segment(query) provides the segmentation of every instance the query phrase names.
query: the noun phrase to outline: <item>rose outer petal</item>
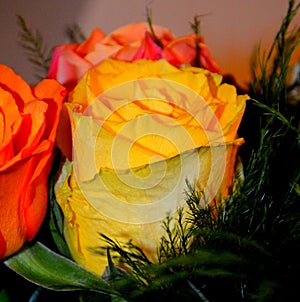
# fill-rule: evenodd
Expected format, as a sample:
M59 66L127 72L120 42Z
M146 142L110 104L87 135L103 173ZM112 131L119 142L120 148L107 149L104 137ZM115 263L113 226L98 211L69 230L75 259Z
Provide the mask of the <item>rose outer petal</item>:
M20 162L9 168L4 172L0 172L0 206L1 212L0 231L6 243L6 250L3 256L3 258L13 253L21 248L25 241L31 240L36 233L44 217L47 205L47 179L46 175L42 173L33 183L37 187L32 187L31 179L32 173L43 156L43 153L39 156L29 158ZM29 216L28 210L32 211Z
M218 64L211 54L209 49L207 45L202 42L201 39L198 43L199 49L199 62L195 62L196 52L196 37L193 33L192 35L183 36L176 38L171 42L167 45L163 52L163 57L172 64L176 66L183 65L191 64L194 66L199 66L208 70L212 72L220 73L220 68Z
M16 105L21 114L18 116L6 114L6 118L17 118L19 122L14 123L20 126L11 132L11 140L17 153L0 167L0 257L4 258L14 253L19 250L25 241L33 239L37 232L43 220L46 210L48 198L48 189L47 185L49 172L51 167L52 151L54 144L56 131L58 120L65 94L65 89L56 80L44 80L31 90L28 84L24 81L9 68L1 65L0 69L7 74L7 79L0 71L0 77L1 81L0 86L6 93L10 93L15 102L14 104L5 104L9 107L0 107L7 112ZM2 125L9 126L9 122L7 119ZM21 129L23 136L19 135ZM21 99L24 95L25 99ZM25 129L18 128L25 127Z
M186 187L185 179L192 181L191 174L200 162L201 167L196 185L199 190L205 189L208 199L213 198L209 194L217 193L214 186L221 188L218 192L226 196L232 181L237 150L243 141L239 140L226 145L226 166L225 171L220 171L218 166L223 166L224 146L214 146L215 157L221 156L212 166L212 149L208 147L199 148L195 153L196 157L189 158L190 154L181 154L181 157L175 157L154 164L150 169L148 165L131 172L125 172L120 175L111 170L102 170L93 181L80 183L74 174L71 162L67 161L64 165L62 172L55 186L55 192L57 200L61 207L65 217L64 234L74 260L88 269L100 275L102 274L107 264L107 257L96 252L105 244L99 234L99 232L121 243L125 243L131 240L133 244L139 246L151 261L157 261L157 248L164 231L162 227L162 219L155 219L158 213L158 218L167 213L168 205L175 210L178 200L184 200L184 194ZM126 181L138 173L139 176L148 175L149 171L154 179L161 176L160 171L164 171L164 178L155 186L146 190L126 185ZM102 186L97 181L98 176L101 180ZM164 198L166 203L158 202ZM121 221L127 219L131 222ZM184 210L188 211L186 205ZM162 169L167 166L166 170Z
M150 31L148 23L144 22L134 23L123 26L115 30L105 37L102 42L104 44L111 45L116 44L124 46L135 42L144 39L146 31ZM153 29L156 35L161 41L165 45L175 38L174 37L170 30L162 26L153 25Z
M74 45L63 45L55 48L48 74L48 78L52 79L56 79L60 83L64 85L72 87L76 82L88 69L93 65L84 58L79 56L74 50Z
M23 109L24 104L25 104L35 99L32 93L31 88L19 75L15 74L13 70L7 66L2 64L0 64L0 87L4 90L8 91L13 97L20 110L22 111Z

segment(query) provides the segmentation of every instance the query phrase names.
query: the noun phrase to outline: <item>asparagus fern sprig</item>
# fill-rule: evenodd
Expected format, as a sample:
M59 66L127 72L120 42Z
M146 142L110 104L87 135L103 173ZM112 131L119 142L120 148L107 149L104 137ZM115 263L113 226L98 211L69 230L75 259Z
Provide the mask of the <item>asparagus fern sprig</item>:
M66 34L69 39L71 43L81 43L86 40L86 36L83 31L81 27L77 24L76 23L69 26L66 29Z
M27 25L24 18L18 14L17 18L18 24L20 28L20 43L25 52L28 59L33 65L36 72L35 76L39 79L45 78L47 74L50 64L52 51L47 49L47 47L44 43L41 33L37 29L34 33Z
M296 6L294 0L289 1L287 13L283 20L280 28L276 35L272 44L268 52L263 55L260 46L254 56L252 62L252 73L253 79L251 83L251 94L259 101L263 100L263 102L271 107L281 111L286 107L287 93L287 88L288 84L287 81L291 58L295 50L299 46L300 40L300 27L296 27L290 31L289 29L292 21L296 15L300 6L299 2Z

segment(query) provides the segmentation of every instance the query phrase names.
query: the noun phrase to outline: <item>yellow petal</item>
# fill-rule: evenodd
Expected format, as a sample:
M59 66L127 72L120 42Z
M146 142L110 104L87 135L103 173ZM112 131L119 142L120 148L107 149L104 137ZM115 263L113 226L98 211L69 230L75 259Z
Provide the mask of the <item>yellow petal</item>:
M186 180L204 190L209 202L218 193L220 188L225 192L233 175L233 162L237 148L243 142L239 140L231 144L208 147L203 147L189 151L177 156L130 170L125 170L119 173L109 169L102 169L95 178L89 181L79 181L76 175L76 168L67 160L55 188L56 196L65 216L65 237L75 261L98 274L102 274L107 264L106 255L99 255L96 251L105 244L100 237L99 232L119 242L126 242L132 238L134 243L141 247L146 254L151 260L156 261L156 252L160 239L163 234L162 221L169 213L175 213L178 207L184 205L185 200ZM226 160L231 160L230 164L226 165Z

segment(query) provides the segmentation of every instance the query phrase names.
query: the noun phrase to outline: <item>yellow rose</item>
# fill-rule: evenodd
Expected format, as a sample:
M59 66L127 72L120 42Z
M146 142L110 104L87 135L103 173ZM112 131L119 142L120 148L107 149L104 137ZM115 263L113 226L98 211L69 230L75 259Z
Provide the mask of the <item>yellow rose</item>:
M73 149L72 158L64 143L63 149L70 156L64 164L55 188L57 200L63 211L65 219L65 237L75 261L97 274L101 274L107 264L105 255L100 255L96 252L104 243L100 237L99 232L122 243L132 239L134 244L139 245L152 261L156 261L156 254L159 241L163 233L162 222L167 215L176 213L177 208L185 205L186 180L203 190L209 202L219 195L225 196L232 181L237 150L244 140L237 138L237 132L245 107L246 96L237 96L235 87L227 84L221 84L222 77L203 69L191 67L178 69L164 60L155 61L139 60L131 63L109 59L87 72L70 95L69 102L64 105L71 124Z

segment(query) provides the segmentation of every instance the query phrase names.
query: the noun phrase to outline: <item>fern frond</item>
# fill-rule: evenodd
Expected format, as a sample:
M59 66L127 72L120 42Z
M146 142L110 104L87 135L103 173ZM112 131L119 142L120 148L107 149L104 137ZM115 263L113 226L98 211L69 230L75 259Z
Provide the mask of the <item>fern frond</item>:
M22 16L18 15L17 18L18 24L20 28L20 44L24 50L26 55L28 59L32 64L37 73L35 75L39 80L45 78L47 74L50 64L52 51L49 51L45 45L41 33L37 30L34 32L28 27L26 21Z

